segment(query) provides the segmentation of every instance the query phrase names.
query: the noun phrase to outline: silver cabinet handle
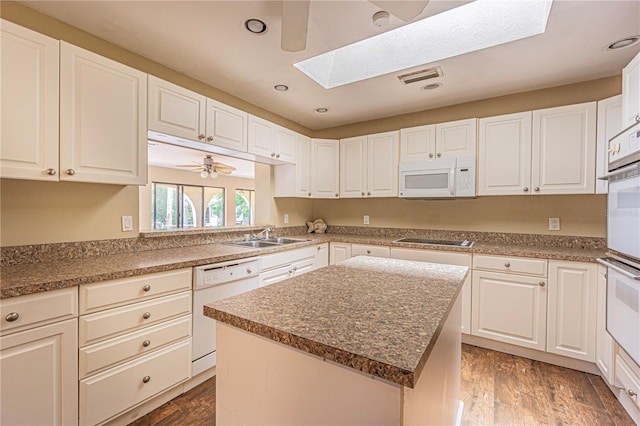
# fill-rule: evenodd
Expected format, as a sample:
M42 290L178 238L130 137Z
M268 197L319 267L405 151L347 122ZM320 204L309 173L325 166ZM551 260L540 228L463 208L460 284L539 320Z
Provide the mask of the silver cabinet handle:
M73 169L67 169L66 172L66 174L72 176L76 174L76 171Z
M335 197L338 197L340 195L337 193L335 193Z
M628 389L627 392L627 394L631 397L637 396L637 393L631 389Z
M509 262L505 262L504 266L508 268L511 266Z
M528 192L529 190L529 188L528 187L524 187L523 190L524 192Z
M433 153L430 153L429 156L429 158L433 158L434 154L433 156Z
M539 192L540 190L540 188L539 187L535 187L534 190L535 192Z
M206 135L204 134L199 134L198 137L200 139L204 139Z
M150 380L151 379L150 376L144 376L142 380L144 384L145 383L148 383Z
M46 170L46 174L53 176L57 173L55 169L51 168L49 168Z
M367 195L370 196L371 196L371 192L367 192Z
M543 287L547 284L543 281L541 281L538 283L540 287Z
M441 157L442 154L441 153L437 153L437 157Z
M363 192L361 192L361 195L363 196L366 194Z
M11 312L5 316L5 320L8 322L13 322L19 319L19 314L15 312Z
M251 274L252 273L252 269L248 268L246 270L247 274Z
M144 313L143 313L142 317L145 319L149 319L151 315L150 312L146 312Z
M143 347L146 347L150 346L151 343L150 340L144 340L142 344Z
M276 154L276 158L280 158L280 154L278 154L280 153Z
M212 136L208 136L206 140L209 142L212 142L214 138Z
M273 157L275 156L275 152L271 152L270 156L271 154L271 157Z
M320 245L319 247L318 245L317 250L320 251L321 249Z
M146 292L150 291L151 287L151 286L147 284L148 285L144 285L143 287L143 291Z
M635 120L636 122L640 122L640 114L638 114L637 116L636 114Z
M367 255L368 254L371 254L371 250L366 250Z
M311 196L311 192L310 193L309 191L308 196Z

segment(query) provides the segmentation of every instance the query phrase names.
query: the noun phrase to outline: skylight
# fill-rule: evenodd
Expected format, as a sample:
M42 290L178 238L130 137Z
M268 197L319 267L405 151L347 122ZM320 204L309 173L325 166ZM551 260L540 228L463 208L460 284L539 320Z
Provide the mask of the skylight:
M301 71L327 89L426 64L544 33L553 0L477 0L461 6L407 25L302 61L294 64Z

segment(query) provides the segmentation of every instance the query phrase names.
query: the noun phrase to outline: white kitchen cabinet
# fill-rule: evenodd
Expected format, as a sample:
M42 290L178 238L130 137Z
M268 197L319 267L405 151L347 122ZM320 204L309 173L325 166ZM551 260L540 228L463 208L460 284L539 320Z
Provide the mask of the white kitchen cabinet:
M450 122L400 129L400 161L427 160L438 158L467 157L476 157L476 134L477 120L474 118Z
M640 53L638 53L627 66L622 69L622 116L621 129L627 128L637 121L640 114Z
M295 189L295 196L298 197L307 198L311 196L311 189L310 185L311 169L310 171L311 163L310 157L311 151L311 138L298 134L296 137L296 144Z
M265 255L260 258L261 265L260 276L260 287L270 285L311 271L323 266L326 266L320 258L321 253L327 253L319 244L318 246L308 247Z
M315 139L311 138L311 169L310 183L311 191L311 198L339 198L339 184L340 180L339 173L340 169L339 165L340 163L339 140L321 139Z
M0 399L0 424L13 425L78 425L78 398L77 287L0 300L3 328L0 337Z
M531 184L533 193L548 194L568 194L595 193L596 112L596 102L580 104L564 106L533 111L532 152L532 171Z
M640 418L640 367L620 348L615 356L615 387L620 388L618 398L623 405L632 417L637 423ZM627 404L628 400L632 404Z
M472 286L472 335L483 337L516 345L544 351L546 344L546 325L547 297L546 260L499 256L473 255ZM542 270L544 275L539 275Z
M548 312L547 321L547 352L554 353L590 362L595 362L596 341L597 273L597 265L592 263L561 261L550 260L549 266Z
M147 184L147 74L65 42L61 42L60 65L60 179L68 181L142 185Z
M329 246L329 264L333 265L340 262L352 257L351 252L351 244L347 243L331 242Z
M610 139L622 130L621 124L622 118L622 95L617 95L612 97L598 101L597 104L597 140L596 144L597 148L596 158L596 193L608 193L608 181L597 178L604 176L608 173L608 163L612 156L616 156L614 152L608 153Z
M253 154L287 163L295 163L296 159L296 133L268 121L249 114L248 129L248 152Z
M398 196L398 131L376 134L344 139L340 140L340 197L345 198L380 197Z
M390 258L445 264L464 266L471 268L472 262L472 254L458 253L436 250L412 249L391 247L390 254ZM461 291L462 318L461 329L461 333L470 334L471 330L471 278L472 274L470 270L466 278Z
M329 265L329 243L325 243L317 246L317 256L315 265L313 269L318 269Z
M3 107L2 116L0 158L0 177L5 178L44 180L58 181L59 169L59 133L58 129L59 97L59 41L4 20L1 20L1 45L2 57L0 77L1 83L0 96Z
M355 244L351 244L351 257L360 256L370 256L375 257L390 258L390 247L384 246L371 245Z
M204 96L174 84L149 75L148 80L149 102L149 111L148 124L149 130L186 139L198 141L242 152L247 152L247 113Z
M532 111L484 118L479 120L478 167L478 195L504 195L521 194L529 191L531 176L531 147Z
M606 330L606 279L607 268L599 264L597 276L596 329L596 351L595 362L600 371L603 378L608 384L613 385L615 380L614 373L614 343L613 339Z

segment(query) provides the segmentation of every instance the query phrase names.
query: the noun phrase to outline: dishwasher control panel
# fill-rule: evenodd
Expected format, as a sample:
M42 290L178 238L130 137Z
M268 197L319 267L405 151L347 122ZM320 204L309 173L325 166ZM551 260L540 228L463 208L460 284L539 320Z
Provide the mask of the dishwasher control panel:
M195 267L193 276L194 282L194 289L198 289L205 288L231 282L250 277L257 276L260 271L260 261L257 256L252 258L240 259L231 261Z

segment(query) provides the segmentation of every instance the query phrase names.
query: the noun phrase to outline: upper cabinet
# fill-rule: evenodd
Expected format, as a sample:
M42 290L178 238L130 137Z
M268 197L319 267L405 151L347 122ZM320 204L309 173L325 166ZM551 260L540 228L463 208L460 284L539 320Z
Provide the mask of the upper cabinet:
M347 198L378 197L392 197L398 195L398 132L394 131L340 140L340 197Z
M150 75L148 84L149 92L149 111L148 126L150 130L186 139L204 142L214 145L243 152L247 152L247 113L166 81Z
M61 41L60 80L60 180L122 184L146 184L147 148L147 74L67 43Z
M595 179L596 107L596 102L586 103L480 119L478 195L560 194L594 193Z
M622 122L622 95L617 95L597 102L597 133L596 174L596 193L608 193L608 181L597 178L607 174L609 160L616 154L614 151L610 152L608 150L609 145L608 141L614 136L622 130L621 124Z
M427 160L436 158L459 157L474 157L476 153L476 134L477 120L474 118L450 122L400 129L400 161Z
M339 150L339 140L321 139L311 139L311 174L310 178L311 194L311 198L339 198L339 163L340 159Z
M58 107L59 99L59 41L50 38L2 19L1 42L2 59L1 64L1 102L4 107L2 113L0 160L1 177L8 178L45 180L58 181L59 155Z
M635 123L640 117L640 52L634 58L627 66L623 68L622 75L622 92L623 96L622 103L622 124L621 128L623 129Z
M296 149L296 133L292 131L250 114L248 124L248 152L263 157L271 158L282 162L291 163L295 163Z
M311 189L311 157L311 138L297 133L295 137L296 149L296 153L295 164L283 164L274 166L274 197L292 197L309 198L312 196Z

